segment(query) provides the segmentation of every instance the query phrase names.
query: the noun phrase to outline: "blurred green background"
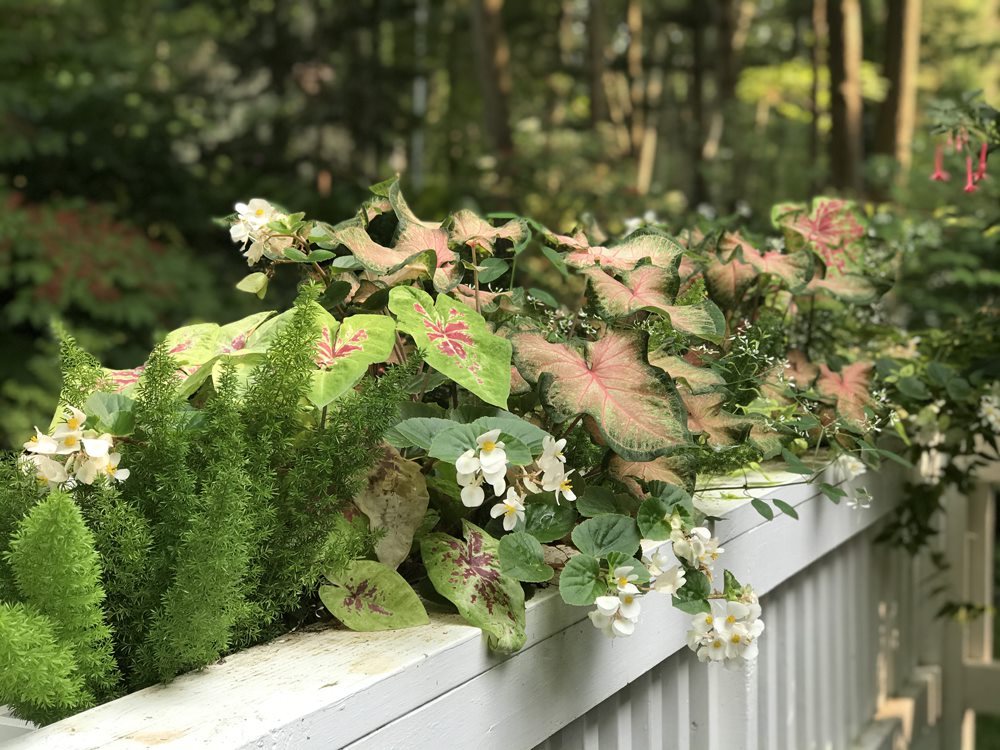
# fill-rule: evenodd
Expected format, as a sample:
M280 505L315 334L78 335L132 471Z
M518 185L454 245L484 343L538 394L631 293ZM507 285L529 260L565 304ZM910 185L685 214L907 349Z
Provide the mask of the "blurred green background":
M945 285L937 305L911 304L919 316L944 314L955 289L997 282L979 272L998 251L983 231L995 222L996 187L964 196L958 164L951 183L930 183L932 142L923 115L928 101L980 88L994 104L1000 89L999 0L492 0L0 0L0 347L0 445L16 445L51 413L57 378L48 321L58 317L108 365L138 364L159 332L193 319L231 318L262 304L232 288L247 269L224 229L212 222L255 195L333 222L351 215L371 184L399 171L416 211L431 216L461 207L518 211L565 230L586 217L617 233L626 219L653 211L663 221L740 213L752 226L765 227L771 203L833 191L905 205L910 219L882 228L907 251L916 274ZM859 104L852 120L838 122L838 82L846 69ZM940 219L961 214L978 218L950 229ZM907 117L906 96L916 96L915 117Z

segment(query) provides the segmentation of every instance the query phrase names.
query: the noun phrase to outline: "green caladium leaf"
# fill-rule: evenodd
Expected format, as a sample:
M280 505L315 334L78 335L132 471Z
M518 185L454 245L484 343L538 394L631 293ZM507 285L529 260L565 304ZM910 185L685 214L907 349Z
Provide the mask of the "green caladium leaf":
M499 542L499 556L502 573L520 581L531 582L543 582L549 580L554 574L554 570L544 562L544 552L542 547L535 537L525 532L518 531L504 535Z
M173 358L182 366L200 366L221 355L238 355L253 349L248 346L250 336L274 313L269 311L255 314L223 326L215 324L197 324L176 329L167 335L165 342Z
M593 417L604 438L619 456L643 462L672 452L691 444L683 407L670 378L646 362L646 340L639 334L607 331L599 341L586 343L586 358L568 344L549 342L540 334L519 334L513 338L517 368L524 377L539 384L543 401L560 421L572 418L581 413Z
M525 523L524 530L543 543L549 543L561 539L572 530L578 517L577 513L570 504L557 504L540 499L535 499L525 502Z
M130 435L134 428L135 420L133 411L135 400L121 394L115 394L100 392L96 392L87 399L83 409L85 413L93 417L97 421L93 428L102 433L108 433L117 437Z
M499 559L499 543L480 528L463 520L464 542L442 533L429 534L421 540L421 553L430 580L436 591L453 603L465 619L488 634L491 646L499 651L512 652L522 647L526 639L525 624L524 594L520 584L516 579L503 574Z
M422 603L417 595L401 575L391 568L379 562L360 560L352 562L343 573L332 578L330 585L324 585L319 588L320 599L330 612L350 629L363 632L406 628L427 624L429 619Z
M691 305L672 305L672 297L676 290L677 276L665 269L647 265L622 274L623 281L619 281L599 268L588 268L582 272L588 279L602 310L610 317L626 317L642 310L652 310L667 318L674 329L711 341L719 341L725 329L725 318L716 305L707 300Z
M595 557L585 554L579 554L572 557L567 563L560 574L559 587L561 598L568 604L579 606L588 606L593 604L599 596L604 595L607 591L606 577L601 574L600 563Z
M313 373L311 386L308 398L316 407L323 407L334 401L355 385L363 376L371 364L387 361L391 354L395 340L395 325L389 316L364 314L348 317L339 323L327 313L319 317L321 325L315 360L319 370Z
M572 539L575 546L582 552L600 558L611 552L620 552L628 556L634 555L640 546L639 530L634 518L616 514L603 514L589 519L580 524L573 530Z
M435 302L427 293L412 287L395 287L390 292L389 309L398 317L398 328L412 336L427 363L488 403L505 408L510 391L511 344L508 340L492 333L483 317L465 304L445 295L439 295Z

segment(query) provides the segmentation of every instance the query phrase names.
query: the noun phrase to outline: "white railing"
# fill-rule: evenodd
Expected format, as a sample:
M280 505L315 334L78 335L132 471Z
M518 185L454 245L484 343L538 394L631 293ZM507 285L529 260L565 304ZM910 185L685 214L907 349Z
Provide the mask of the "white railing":
M708 512L726 517L716 530L726 550L720 561L761 592L766 625L757 666L741 672L699 664L684 644L688 618L659 596L646 597L640 626L631 638L608 641L587 621L585 609L563 606L555 590L543 590L528 603L528 642L523 650L507 658L488 653L482 634L453 615L433 615L429 627L369 635L329 629L291 634L275 642L236 654L202 672L125 697L9 742L10 750L164 747L413 749L426 748L574 749L787 750L912 747L957 750L966 708L984 709L968 692L987 684L999 696L995 668L982 666L988 622L974 625L975 636L932 619L936 607L923 580L931 569L928 561L870 543L900 495L901 474L888 470L853 480L868 486L876 501L870 508L851 510L815 496L812 486L794 485L767 491L796 507L800 521L781 515L768 523L745 501L714 504ZM986 532L971 536L969 518L986 523L993 499L984 489L981 503L952 497L945 546L964 549L962 564L951 568L951 590L986 595L991 577L965 573L992 550ZM946 665L957 635L962 650L955 670Z

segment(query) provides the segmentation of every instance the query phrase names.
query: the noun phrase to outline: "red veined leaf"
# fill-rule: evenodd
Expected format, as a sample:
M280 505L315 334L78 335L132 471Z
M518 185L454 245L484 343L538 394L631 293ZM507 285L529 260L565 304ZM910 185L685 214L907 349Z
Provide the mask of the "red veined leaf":
M706 433L710 445L733 445L736 441L733 432L741 429L756 421L754 417L736 415L721 409L725 394L717 393L694 394L682 393L682 398L688 411L688 428L691 433Z
M839 372L834 372L825 364L819 364L820 376L816 383L817 390L821 395L834 399L837 412L847 420L857 425L863 423L865 419L864 406L871 404L869 385L872 364L867 362L857 362L846 366Z
M497 239L507 239L516 244L522 240L527 234L527 226L523 220L513 219L499 226L495 226L466 208L454 214L451 219L450 238L452 242L461 245L486 248L492 250Z
M572 250L583 251L592 247L591 243L583 231L578 231L571 235L567 235L555 233L545 229L543 235L546 241L558 247L563 247Z
M712 390L717 387L725 384L725 379L711 368L694 365L681 357L665 355L661 352L651 352L648 357L650 364L666 372L679 386L683 386L693 393L700 393Z
M628 461L618 456L614 456L609 463L609 470L611 474L621 480L631 493L640 498L645 500L646 494L640 483L659 481L683 487L685 482L678 472L680 468L679 462L676 458L661 457L645 462Z
M806 354L800 350L794 349L787 353L788 366L785 370L785 377L794 383L798 388L805 389L814 382L819 373L819 369L814 363L810 362Z
M722 258L720 254L712 254L705 272L706 285L712 298L720 305L727 308L733 308L741 301L744 292L758 275L756 270L748 263L744 262L731 252L728 256Z
M512 291L493 292L481 289L478 293L481 310L491 311L499 307L509 312L519 309L512 300ZM477 292L472 286L465 284L460 284L452 291L452 295L470 307L476 308L476 300Z
M756 445L763 453L762 460L766 460L773 458L781 453L782 447L781 437L779 433L766 427L761 424L755 424L751 429L749 435L750 441Z
M710 340L718 340L724 329L724 318L715 305L706 300L693 305L673 305L670 301L671 290L677 287L677 274L671 270L644 265L622 275L624 281L619 281L599 268L587 268L582 272L589 280L601 307L605 313L613 317L625 317L643 309L652 310L668 318L674 329Z
M676 275L684 249L676 241L657 230L649 229L640 229L610 247L589 247L573 251L566 255L565 260L566 264L577 269L599 266L621 271L632 270L643 261L647 260L654 266L670 270Z
M594 419L602 435L615 452L628 459L643 461L670 453L690 443L683 407L671 380L645 361L646 339L642 335L609 331L599 341L586 343L586 359L568 344L547 342L540 334L520 334L513 337L516 366L524 377L540 384L542 398L561 421L582 413Z

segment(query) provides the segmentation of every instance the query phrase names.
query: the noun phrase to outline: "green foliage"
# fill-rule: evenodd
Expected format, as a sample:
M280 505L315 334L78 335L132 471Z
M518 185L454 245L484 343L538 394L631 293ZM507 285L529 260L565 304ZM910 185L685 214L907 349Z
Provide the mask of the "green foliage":
M41 496L40 488L34 477L20 468L17 456L11 454L0 456L0 602L14 603L20 599L14 576L7 559L8 545L21 520L38 501Z
M11 541L7 558L23 601L52 622L56 639L70 650L82 682L86 702L101 701L113 696L120 678L112 653L112 631L107 625L102 607L105 595L101 582L101 565L92 534L85 524L81 511L69 495L56 491L38 503L21 522Z
M56 332L60 340L59 355L59 363L62 376L62 387L59 400L63 404L80 408L99 385L103 374L101 366L96 357L83 349L74 338L62 326L56 326Z

